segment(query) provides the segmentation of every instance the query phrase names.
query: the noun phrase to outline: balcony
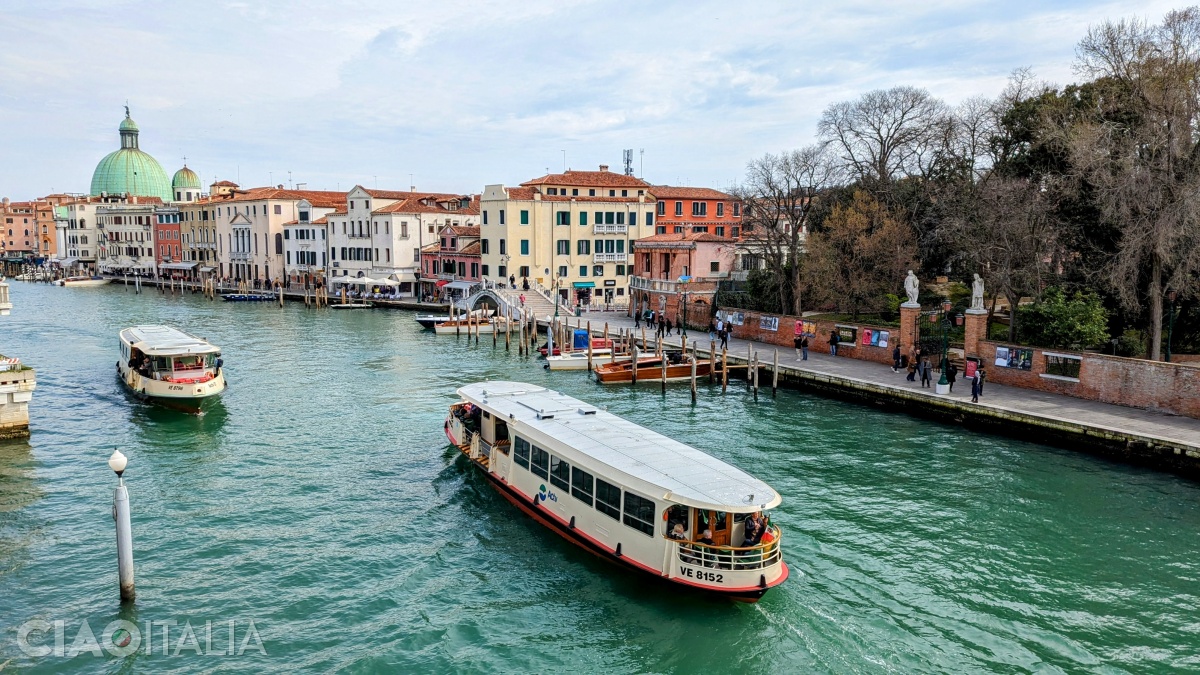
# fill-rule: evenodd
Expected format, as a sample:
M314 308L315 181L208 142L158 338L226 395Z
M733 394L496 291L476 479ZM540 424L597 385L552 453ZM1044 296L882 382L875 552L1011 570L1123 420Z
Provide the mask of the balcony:
M233 251L230 254L230 260L235 261L249 261L251 256L249 252Z
M596 253L594 256L594 263L625 263L627 259L627 253Z
M627 234L627 226L624 224L594 224L593 229L593 234Z

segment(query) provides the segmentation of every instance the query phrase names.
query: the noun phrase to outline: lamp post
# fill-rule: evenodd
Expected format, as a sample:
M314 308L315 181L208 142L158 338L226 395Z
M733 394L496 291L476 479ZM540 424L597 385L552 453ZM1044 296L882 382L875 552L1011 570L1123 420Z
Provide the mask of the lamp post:
M108 465L117 475L119 481L114 493L113 516L116 525L120 594L121 602L134 601L135 595L134 574L130 511L128 494L123 478L123 473L127 465L127 457L115 448L113 453L108 460Z
M1167 298L1170 303L1170 309L1168 321L1168 327L1165 356L1165 362L1171 362L1172 355L1171 348L1172 342L1173 328L1176 318L1176 309L1177 291L1173 289L1169 289L1167 294Z

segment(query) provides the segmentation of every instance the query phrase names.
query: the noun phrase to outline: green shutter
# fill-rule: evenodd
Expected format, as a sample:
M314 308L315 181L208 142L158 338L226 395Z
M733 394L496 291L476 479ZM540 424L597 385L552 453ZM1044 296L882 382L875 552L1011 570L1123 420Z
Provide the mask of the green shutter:
M520 224L525 225L529 225L529 210L520 210Z
M587 226L587 212L580 211L579 216L579 226Z

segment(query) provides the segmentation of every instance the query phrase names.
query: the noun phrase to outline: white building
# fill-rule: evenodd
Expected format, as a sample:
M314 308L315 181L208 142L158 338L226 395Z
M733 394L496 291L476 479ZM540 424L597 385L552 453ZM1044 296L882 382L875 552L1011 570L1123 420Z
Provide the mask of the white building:
M285 271L284 223L299 220L298 203L305 200L313 207L335 208L345 202L345 194L340 192L289 190L282 187L218 190L215 184L210 189L210 201L215 219L219 275L248 281L258 279L262 280L283 278Z
M97 269L102 272L153 275L156 269L153 230L156 218L156 208L163 204L157 197L145 197L131 196L123 203L109 203L96 205L95 220L99 235L99 243L97 253Z
M329 276L365 277L396 280L402 295L412 296L416 294L420 268L420 253L422 244L436 240L438 230L447 225L469 226L478 224L478 203L469 195L375 190L357 186L346 194L345 210L327 214L329 241Z
M294 283L302 283L314 279L328 276L328 262L329 250L328 246L327 215L336 210L331 207L315 207L307 200L302 200L297 203L298 219L284 224L284 259L285 269L288 280Z

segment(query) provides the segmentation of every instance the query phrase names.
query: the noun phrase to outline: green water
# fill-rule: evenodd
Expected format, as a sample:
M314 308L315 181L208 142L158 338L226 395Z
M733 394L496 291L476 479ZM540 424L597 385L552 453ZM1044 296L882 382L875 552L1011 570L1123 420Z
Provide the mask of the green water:
M13 282L14 313L0 320L0 351L20 356L39 371L29 442L0 443L0 666L20 672L446 672L950 672L1182 672L1200 670L1200 486L1181 479L1036 444L1012 441L789 391L754 402L741 388L703 389L694 408L684 385L661 397L656 387L600 387L581 373L551 373L516 353L420 331L409 312L369 311L337 313L134 294L123 287L64 289ZM694 596L621 571L546 532L506 503L446 445L441 422L456 385L488 377L547 384L706 450L763 478L785 496L776 516L793 577L754 606ZM119 327L164 322L201 334L223 347L230 386L218 407L199 419L134 402L113 377ZM18 631L28 620L63 621L66 652L85 622L97 634L119 617L137 623L173 621L165 657L156 627L153 654L29 657L17 647ZM135 607L122 610L117 601L114 529L110 514L114 478L104 463L115 445L128 454L138 595ZM239 649L252 619L257 637L241 655L207 655L203 624L213 622L213 650L225 649L231 619ZM185 621L200 635L175 656ZM35 635L37 645L54 646L53 633Z

